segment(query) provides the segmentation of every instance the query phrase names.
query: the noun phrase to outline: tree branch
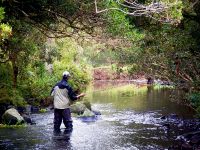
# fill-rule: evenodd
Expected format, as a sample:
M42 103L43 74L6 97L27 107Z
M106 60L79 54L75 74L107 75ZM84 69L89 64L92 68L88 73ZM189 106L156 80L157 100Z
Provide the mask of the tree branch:
M122 3L118 0L116 0L116 3L123 7L123 8L119 8L115 7L107 8L102 10L98 10L97 0L94 0L95 7L95 11L97 14L112 10L115 10L120 11L125 14L132 16L143 16L151 18L160 22L169 23L174 23L175 21L171 19L169 19L167 13L165 17L162 15L160 14L166 13L169 8L170 7L165 4L160 2L154 2L148 5L140 4L134 1L135 2L131 2L127 0L124 1L124 3ZM153 16L155 14L159 14L162 19L158 19ZM125 7L125 9L129 9L128 10L124 10Z

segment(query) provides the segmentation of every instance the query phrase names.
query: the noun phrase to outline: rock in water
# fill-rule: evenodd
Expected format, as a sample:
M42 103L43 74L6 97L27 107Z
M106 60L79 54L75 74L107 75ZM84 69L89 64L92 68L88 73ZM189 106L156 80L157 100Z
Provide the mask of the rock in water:
M86 107L83 103L79 102L78 102L74 103L74 104L70 106L71 112L74 113L79 114L77 115L83 114L86 108Z
M24 123L24 121L23 117L19 114L17 110L13 108L9 108L11 109L6 110L4 114L2 116L2 121L4 124L13 125L20 124Z
M97 118L95 114L93 112L86 108L83 114L78 117L81 121L86 122L93 122L97 120Z
M92 110L91 105L92 104L88 101L84 100L83 103L86 107L87 109Z
M94 117L95 115L93 112L86 108L84 112L81 116L82 117Z

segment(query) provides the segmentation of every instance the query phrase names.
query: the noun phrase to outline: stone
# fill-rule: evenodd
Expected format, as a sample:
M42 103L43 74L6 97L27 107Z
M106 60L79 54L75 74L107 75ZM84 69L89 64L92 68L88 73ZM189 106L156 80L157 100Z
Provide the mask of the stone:
M86 107L87 108L90 110L91 110L91 103L90 102L85 100L84 102L83 100L83 103Z
M93 112L86 108L83 114L79 116L84 117L94 117L95 115Z
M13 125L20 124L24 123L24 119L23 118L18 112L15 108L11 108L7 110L6 110L2 117L2 121L4 124Z
M2 115L5 113L7 106L3 104L0 104L0 123L2 123Z
M86 107L83 103L79 102L78 102L74 103L74 104L70 106L71 112L74 113L79 114L77 115L83 114L86 108Z
M185 143L181 145L181 150L193 150L193 147L190 145L186 143Z
M34 113L38 113L39 111L40 110L38 106L31 106L31 112Z
M17 106L17 111L21 114L23 114L25 111L25 107L23 107L19 106L18 108Z
M190 143L193 144L200 144L200 135L199 134L195 134L197 135L192 136L190 140Z
M97 118L95 114L93 112L86 108L83 114L78 117L81 121L86 122L93 122L97 120Z
M31 112L31 107L33 106L29 105L26 105L25 108L25 112L28 114L32 113Z
M22 116L24 120L27 124L32 124L30 125L36 124L28 115L24 114Z
M101 115L101 112L97 110L90 110L96 115Z
M162 116L163 117L159 118L163 120L167 118L166 116Z

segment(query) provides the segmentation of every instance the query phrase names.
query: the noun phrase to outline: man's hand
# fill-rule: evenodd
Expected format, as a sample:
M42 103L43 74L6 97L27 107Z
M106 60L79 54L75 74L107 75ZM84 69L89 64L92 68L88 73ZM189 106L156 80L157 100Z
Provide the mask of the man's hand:
M80 99L78 98L83 97L87 94L84 93L82 93L78 95L77 98Z

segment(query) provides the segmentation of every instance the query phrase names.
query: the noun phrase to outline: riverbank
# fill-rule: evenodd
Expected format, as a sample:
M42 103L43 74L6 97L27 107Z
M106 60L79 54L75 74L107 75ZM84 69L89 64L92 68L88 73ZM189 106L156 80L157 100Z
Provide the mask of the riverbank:
M109 67L102 67L94 68L93 71L93 80L132 80L141 79L145 79L145 74L143 73L131 74L126 71L121 71L123 70L119 71L113 70L111 66L107 66Z

